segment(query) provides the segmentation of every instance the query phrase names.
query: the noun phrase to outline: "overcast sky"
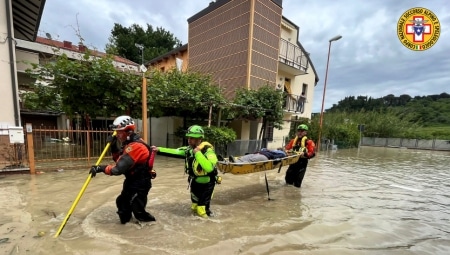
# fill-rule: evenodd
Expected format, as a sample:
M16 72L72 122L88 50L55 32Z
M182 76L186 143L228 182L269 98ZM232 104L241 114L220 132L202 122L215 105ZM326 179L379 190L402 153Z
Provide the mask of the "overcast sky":
M450 4L445 0L380 0L374 1L342 0L338 1L326 0L283 0L283 15L300 27L299 41L309 53L320 79L315 89L313 105L313 112L320 112L324 85L329 39L337 35L343 35L342 39L332 43L325 102L325 110L347 96L370 96L376 98L391 94L398 96L405 94L412 96L450 93ZM45 37L45 33L50 33L54 39L79 42L74 29L79 28L86 44L100 50L104 49L114 23L119 23L126 26L136 23L144 27L147 23L155 27L162 27L175 35L183 44L187 43L188 18L208 6L210 0L94 0L63 1L59 0L47 0L39 28L39 35ZM424 7L434 12L441 24L441 33L439 39L433 47L425 51L412 51L403 46L398 39L396 29L398 20L405 11L414 7Z

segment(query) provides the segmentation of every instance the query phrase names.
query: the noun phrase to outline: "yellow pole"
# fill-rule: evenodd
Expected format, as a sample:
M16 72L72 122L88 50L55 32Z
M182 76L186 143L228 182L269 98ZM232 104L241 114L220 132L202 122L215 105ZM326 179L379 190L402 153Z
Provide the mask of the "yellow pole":
M92 179L92 175L90 173L87 179L81 189L71 207L65 218L59 228L57 232L55 233L54 238L57 238L60 234L65 226L70 217L78 203L91 180ZM95 165L98 166L102 160L108 150L110 146L110 142L108 142L99 158L96 163ZM112 136L116 136L116 131L114 131L112 135Z

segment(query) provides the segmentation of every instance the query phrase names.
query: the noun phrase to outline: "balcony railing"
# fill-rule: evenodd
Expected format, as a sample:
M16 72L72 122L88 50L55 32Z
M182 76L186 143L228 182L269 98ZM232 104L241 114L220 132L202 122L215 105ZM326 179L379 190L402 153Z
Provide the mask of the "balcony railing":
M289 94L285 94L284 101L284 110L290 112L301 114L304 112L305 106L307 102L306 98L299 95Z
M308 59L305 52L299 47L281 38L280 43L279 61L289 66L302 72L302 73L306 73L306 72L308 68Z

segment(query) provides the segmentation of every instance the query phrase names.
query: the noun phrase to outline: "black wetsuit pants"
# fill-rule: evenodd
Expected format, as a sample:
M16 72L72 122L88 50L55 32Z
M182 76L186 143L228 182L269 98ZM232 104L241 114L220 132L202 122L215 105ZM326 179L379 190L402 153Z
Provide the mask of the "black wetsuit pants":
M147 203L147 197L152 185L150 178L140 179L139 180L128 178L124 180L122 192L116 199L116 203L118 210L117 212L119 216L121 223L124 224L130 221L133 213L134 217L139 221L155 221L155 218L149 213L145 210Z
M216 184L215 177L211 177L211 181L207 183L203 184L204 183L198 183L194 180L191 181L190 187L191 195L191 199L192 203L197 203L198 206L205 206L206 212L209 217L211 213L210 208L210 203L212 198L215 185Z
M290 185L294 185L296 187L300 188L304 177L306 172L306 170L308 163L308 159L304 158L300 158L296 163L290 165L287 170L286 172L285 179L286 183Z

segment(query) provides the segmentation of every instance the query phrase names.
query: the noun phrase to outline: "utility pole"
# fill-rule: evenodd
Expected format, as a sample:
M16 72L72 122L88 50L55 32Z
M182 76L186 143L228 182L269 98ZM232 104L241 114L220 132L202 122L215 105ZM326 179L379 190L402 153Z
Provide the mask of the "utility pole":
M147 117L147 82L145 77L145 73L147 70L144 64L144 46L140 44L135 43L135 45L141 52L141 63L140 70L142 73L142 79L143 77L142 84L142 89L141 87L142 93L142 138L145 142L149 142L148 138Z

